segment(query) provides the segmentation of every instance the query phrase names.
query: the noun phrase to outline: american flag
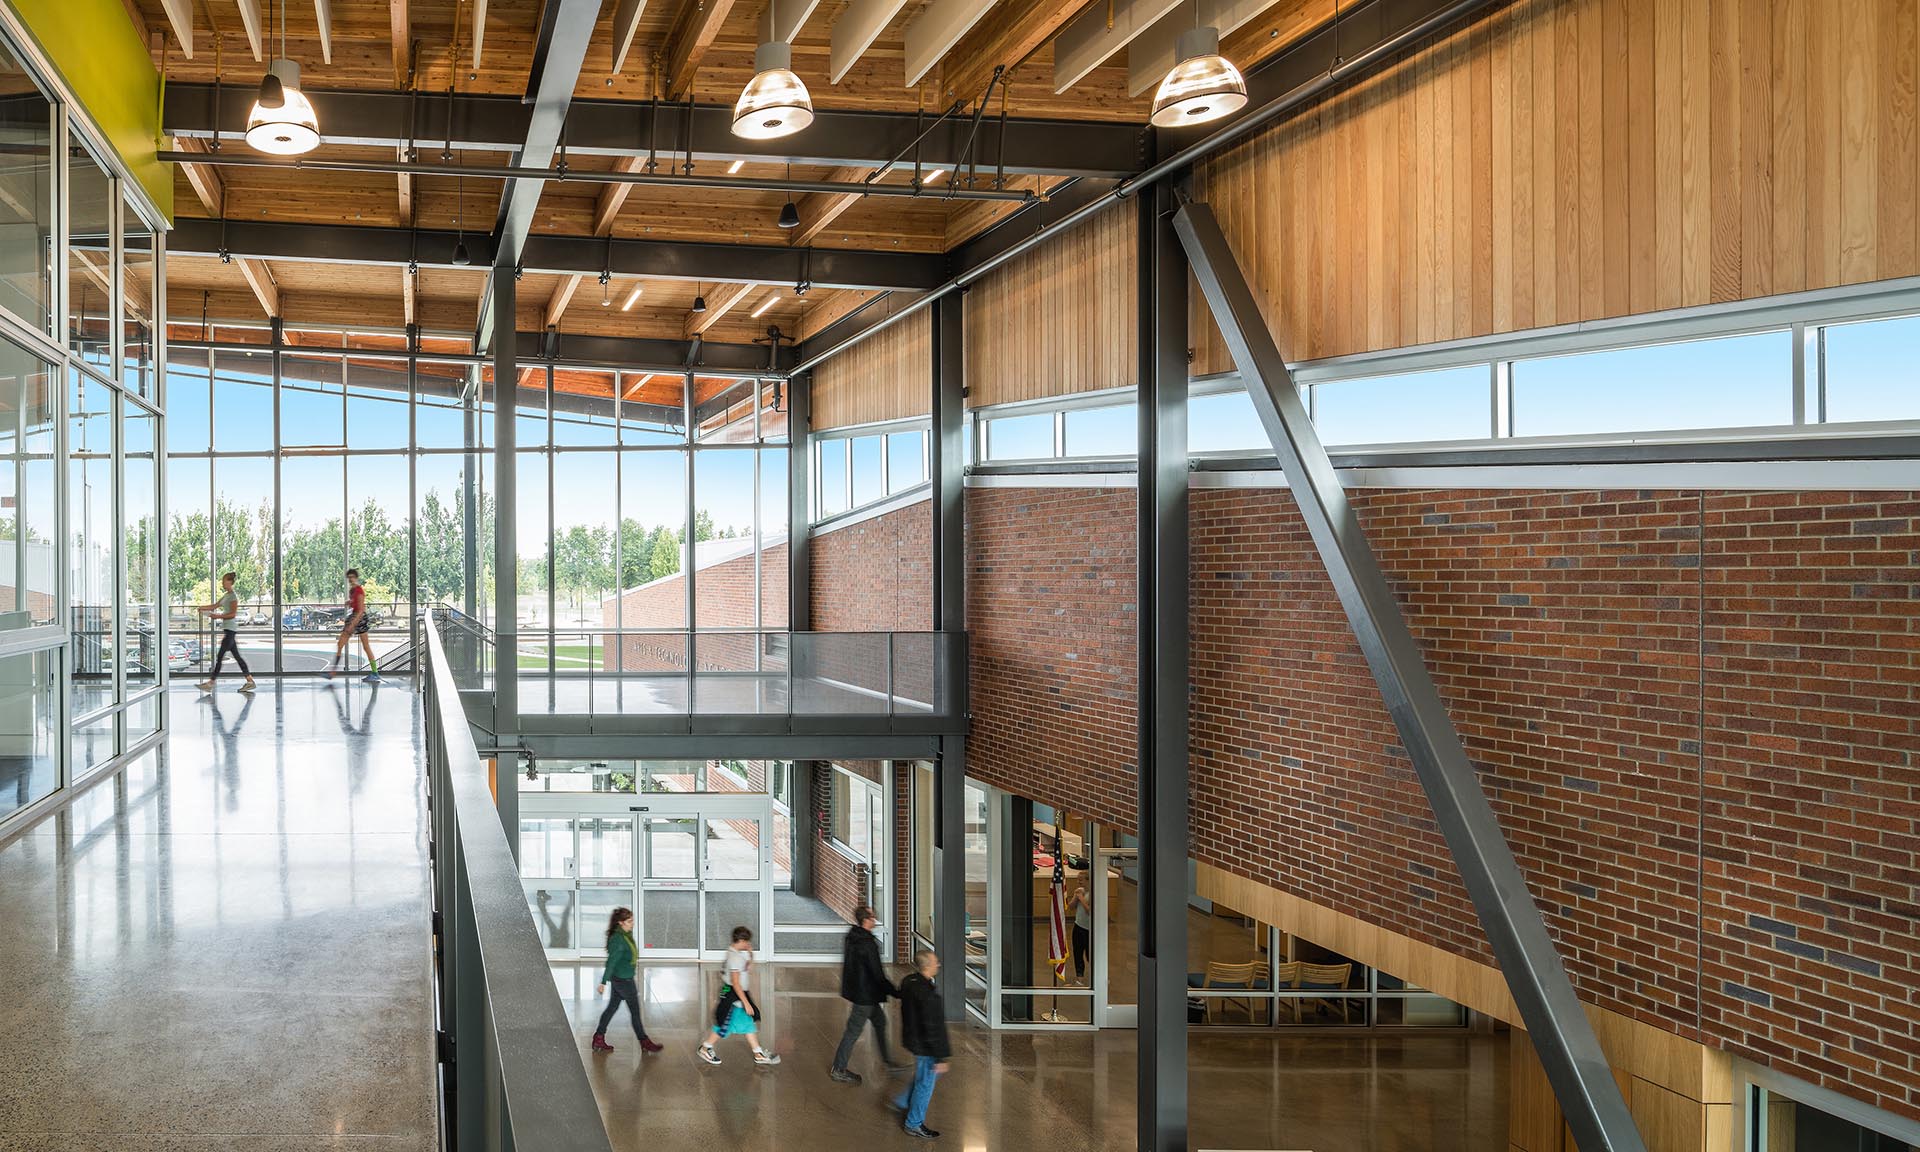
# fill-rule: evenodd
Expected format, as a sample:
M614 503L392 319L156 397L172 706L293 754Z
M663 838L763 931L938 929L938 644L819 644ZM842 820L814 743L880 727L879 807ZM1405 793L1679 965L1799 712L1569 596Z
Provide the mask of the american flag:
M1049 948L1049 959L1054 969L1056 979L1063 978L1068 960L1068 947L1064 897L1064 856L1061 836L1056 832L1053 857L1053 868L1051 884L1051 906Z

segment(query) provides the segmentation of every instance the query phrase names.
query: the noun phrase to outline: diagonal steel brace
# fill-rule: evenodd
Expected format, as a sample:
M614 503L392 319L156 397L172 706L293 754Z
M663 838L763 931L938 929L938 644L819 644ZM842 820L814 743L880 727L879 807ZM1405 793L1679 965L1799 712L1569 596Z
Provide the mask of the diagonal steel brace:
M1279 459L1293 495L1432 808L1565 1117L1582 1152L1645 1152L1645 1146L1595 1035L1418 648L1237 262L1209 207L1185 201L1172 220L1196 277Z

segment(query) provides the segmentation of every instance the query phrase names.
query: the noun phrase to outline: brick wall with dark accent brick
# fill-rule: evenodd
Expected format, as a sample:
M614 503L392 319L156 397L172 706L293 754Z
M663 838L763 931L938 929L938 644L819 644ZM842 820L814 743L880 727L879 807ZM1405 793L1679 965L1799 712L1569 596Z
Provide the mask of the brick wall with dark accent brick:
M813 630L829 632L924 630L932 628L932 501L922 500L874 518L820 533L810 538L811 600Z
M1920 852L1920 539L1911 495L1810 493L1357 491L1354 501L1584 998L1911 1116L1920 1115L1920 977L1916 854ZM1491 958L1432 816L1289 495L1282 490L1194 492L1192 786L1195 855L1224 868L1486 962ZM1026 796L1086 810L1125 829L1133 825L1134 493L1126 490L984 489L969 492L969 625L973 635L971 773Z
M1039 798L1120 826L1132 827L1135 798L1136 579L1134 494L1131 490L982 488L967 491L967 616L970 641L972 726L968 742L969 775L1022 795Z

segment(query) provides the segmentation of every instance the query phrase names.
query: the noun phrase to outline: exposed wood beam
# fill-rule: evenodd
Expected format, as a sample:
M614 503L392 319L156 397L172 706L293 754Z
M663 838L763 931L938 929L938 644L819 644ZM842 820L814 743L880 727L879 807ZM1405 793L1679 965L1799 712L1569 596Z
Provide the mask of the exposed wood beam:
M627 388L622 397L623 400L630 400L640 393L644 386L650 382L656 374L652 373L643 373Z
M905 29L905 85L910 88L915 86L966 33L993 7L995 0L937 0L915 16ZM1178 0L1164 0L1170 4Z
M593 223L593 233L597 236L611 235L613 225L635 185L627 184L608 184L603 186L597 201ZM626 173L639 173L644 167L644 159L637 156L621 157L614 170Z
M397 174L397 191L399 219L402 226L411 226L413 222L413 191L412 174L402 172ZM406 158L406 150L403 146L396 151L399 157L403 162Z
M847 210L861 199L860 192L832 193L817 192L804 195L796 204L801 223L793 239L795 245L807 245ZM834 170L827 176L828 180L837 182L862 183L870 170L864 167L843 167Z
M714 41L733 6L735 0L688 0L687 7L679 21L667 53L666 94L669 99L684 99L701 62Z
M1115 0L1112 6L1097 4L1067 26L1054 42L1054 92L1064 93L1179 6L1181 0ZM1193 27L1192 20L1181 27Z
M797 340L806 341L858 309L881 293L859 290L841 290L833 293L819 305L810 307L803 312L800 322Z
M323 62L329 64L333 62L331 43L331 0L314 0L318 32L321 44Z
M176 42L180 45L184 56L190 60L193 56L193 0L161 0L161 4ZM135 0L126 0L130 13L138 13L139 9Z
M562 278L555 288L546 305L543 328L557 328L566 309L584 277L577 274Z
M416 323L417 310L415 274L409 269L403 268L401 272L402 284L402 298L404 321L408 326Z
M688 315L685 332L687 338L706 332L727 313L747 298L757 285L751 283L725 285L708 299L708 307L704 313Z
M404 89L410 86L411 74L411 40L409 0L389 0L391 51L396 89Z
M487 0L474 0L472 38L472 68L477 71L481 64L487 5Z
M1128 47L1128 94L1138 97L1156 87L1176 62L1176 43L1180 34L1196 25L1195 0L1183 0L1169 14L1136 37ZM1274 8L1274 17L1281 22L1306 21L1318 22L1323 12L1330 14L1333 0L1212 0L1204 6L1203 17L1220 31L1223 40L1267 11ZM1267 38L1273 41L1275 50L1287 46L1308 26L1304 23L1289 35L1285 33ZM1229 57L1245 71L1254 62L1229 53Z
M905 4L907 0L853 0L832 25L830 40L830 81L836 85L856 63Z
M770 10L769 17L772 25L768 31L769 38L777 42L791 43L819 5L819 0L784 0L776 6L777 10Z
M1002 5L970 31L941 62L941 90L948 99L976 100L984 93L996 67L1011 69L1032 54L1088 5L1088 0L1036 0L1028 4L1011 3Z
M260 0L236 0L246 35L254 58L257 62L263 59L263 26Z
M148 45L152 45L152 36L143 13L135 0L122 0L123 6L133 27L141 42Z
M222 215L224 200L224 184L218 172L211 166L188 163L183 163L180 167L197 197L210 215L217 218ZM205 152L207 147L206 142L198 139L180 138L175 143L180 151Z
M278 288L272 276L270 268L264 260L236 258L234 262L269 318L281 316L281 302Z
M612 24L613 59L612 72L617 75L622 72L638 29L639 22L646 8L647 0L619 0Z
M1222 53L1246 73L1250 73L1271 58L1295 46L1304 38L1331 21L1337 12L1333 0L1285 0L1285 2L1271 5L1255 18L1242 24L1232 34L1222 31Z

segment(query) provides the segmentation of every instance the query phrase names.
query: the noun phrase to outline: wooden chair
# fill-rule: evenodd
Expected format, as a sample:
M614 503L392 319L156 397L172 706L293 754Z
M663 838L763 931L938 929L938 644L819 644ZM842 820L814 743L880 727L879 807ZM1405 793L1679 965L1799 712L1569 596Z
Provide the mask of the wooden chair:
M1345 990L1351 978L1353 967L1351 962L1339 964L1316 964L1302 962L1296 987L1307 989ZM1349 1002L1345 997L1330 998L1314 998L1314 1002L1325 1004L1331 1012L1337 1002L1343 1024L1349 1022Z
M1269 965L1264 962L1228 963L1210 961L1207 965L1204 987L1209 988L1257 990L1264 984L1271 989ZM1207 1018L1211 1023L1215 1004L1239 999L1245 1005L1251 1020L1251 998L1209 998L1207 1000Z
M1300 982L1302 963L1297 960L1274 965L1272 988L1276 990L1297 988ZM1300 1022L1299 998L1286 998L1285 1001L1295 1018L1295 1023Z

